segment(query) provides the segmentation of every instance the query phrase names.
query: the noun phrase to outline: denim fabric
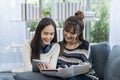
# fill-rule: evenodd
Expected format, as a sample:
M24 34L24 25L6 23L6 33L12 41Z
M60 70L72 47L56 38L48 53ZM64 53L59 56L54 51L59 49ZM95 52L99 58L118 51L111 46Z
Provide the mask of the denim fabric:
M85 75L79 75L65 79L68 80L92 80L92 79Z

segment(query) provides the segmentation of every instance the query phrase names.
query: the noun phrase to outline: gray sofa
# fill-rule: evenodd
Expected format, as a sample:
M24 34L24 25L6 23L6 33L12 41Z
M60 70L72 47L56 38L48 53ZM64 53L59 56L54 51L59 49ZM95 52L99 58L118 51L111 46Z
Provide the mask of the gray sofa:
M0 73L0 80L16 80L12 77L17 73L6 72L8 73L4 72L6 73Z
M120 68L119 70L120 62L120 46L114 46L112 50L112 52L108 43L96 43L98 44L91 45L91 52L89 60L90 60L90 61L93 65L93 67L96 73L96 75L99 79L100 80L120 80ZM55 77L46 76L41 74L37 72L21 72L23 73L18 73L14 76L15 80L62 80L62 79Z
M120 80L120 45L117 45L113 47L111 53L108 58L105 68L104 73L104 80Z
M96 74L96 75L99 79L100 80L104 80L104 71L105 65L107 61L109 55L111 51L110 46L108 43L99 43L97 44L91 45L91 50L90 61L93 65L93 69L95 70Z

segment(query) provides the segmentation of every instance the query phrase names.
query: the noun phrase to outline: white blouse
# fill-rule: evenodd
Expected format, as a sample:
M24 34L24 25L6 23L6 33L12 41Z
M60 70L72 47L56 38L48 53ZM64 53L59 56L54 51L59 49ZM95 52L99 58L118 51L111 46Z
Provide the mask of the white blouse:
M51 50L47 53L45 54L41 54L40 59L50 63L50 65L51 65L55 68L56 68L57 62L58 57L60 52L60 47L58 43L54 43L52 46ZM23 71L32 71L31 57L31 47L30 46L31 40L27 40L24 45L23 48L23 52L22 57L23 55L23 60L24 66Z

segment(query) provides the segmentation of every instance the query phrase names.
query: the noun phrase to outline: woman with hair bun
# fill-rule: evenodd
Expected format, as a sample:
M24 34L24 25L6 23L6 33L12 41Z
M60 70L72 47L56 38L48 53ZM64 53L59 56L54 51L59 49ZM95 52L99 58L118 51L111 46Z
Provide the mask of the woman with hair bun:
M75 14L75 16L71 16L67 18L64 24L63 33L63 41L59 42L61 48L58 60L57 65L58 68L62 68L69 67L73 65L80 65L84 66L83 70L80 71L83 71L79 73L79 74L69 78L65 79L66 80L93 80L88 76L87 75L87 74L90 70L91 69L91 65L88 59L89 55L90 46L88 41L84 40L83 35L84 25L84 21L83 23L84 16L83 12L79 11L78 10ZM87 67L86 65L87 63Z

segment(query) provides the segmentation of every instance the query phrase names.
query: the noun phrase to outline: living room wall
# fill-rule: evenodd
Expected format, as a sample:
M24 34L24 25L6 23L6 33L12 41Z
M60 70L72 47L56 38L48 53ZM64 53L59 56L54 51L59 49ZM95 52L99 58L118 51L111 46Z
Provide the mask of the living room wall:
M19 56L21 55L18 50L17 52L16 49L11 48L11 45L14 43L23 43L23 42L25 39L25 23L20 21L21 15L20 17L21 11L20 13L21 3L25 0L0 0L0 71L5 70L9 70L16 67L22 65L18 63L22 62L21 61L20 57Z

